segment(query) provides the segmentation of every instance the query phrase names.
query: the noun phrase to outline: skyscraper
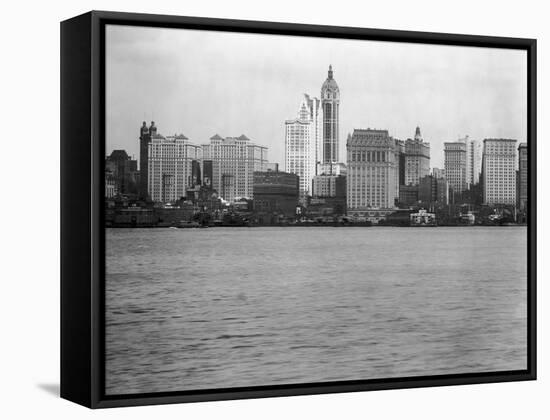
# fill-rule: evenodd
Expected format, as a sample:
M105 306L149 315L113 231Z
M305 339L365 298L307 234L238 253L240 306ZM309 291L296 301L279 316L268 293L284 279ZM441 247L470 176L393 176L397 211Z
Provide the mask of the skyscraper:
M305 204L307 196L311 194L312 179L316 172L316 165L320 157L321 149L320 134L321 130L320 125L320 108L319 99L315 98L311 98L306 93L300 104L297 116L297 118L285 121L285 171L298 175L300 186L300 201Z
M338 162L339 132L339 116L340 94L339 88L333 76L332 66L330 64L328 72L328 76L322 86L321 93L322 121L322 127L323 163L334 163Z
M466 189L467 161L467 149L466 144L462 141L455 142L444 142L444 158L445 176L450 187L454 193L461 193Z
M516 140L512 139L484 139L483 144L482 178L483 198L484 204L495 205L512 205L516 204Z
M407 139L405 142L405 171L404 175L405 181L404 185L412 186L419 185L420 179L429 174L430 168L430 144L423 141L419 126L416 128L414 139Z
M151 126L147 128L147 124L144 120L142 126L140 129L140 155L139 159L140 163L139 169L140 173L139 192L140 198L144 200L148 198L148 170L149 158L148 160L149 145L151 138L152 133L156 134L156 128L153 121L151 122Z
M480 142L476 140L468 138L470 137L465 135L465 138L461 140L466 144L467 152L467 157L466 180L467 188L479 183L479 177L481 170L482 146Z
M348 211L371 208L380 209L386 209L393 208L398 195L395 178L398 174L396 168L398 164L396 156L396 147L394 139L390 137L387 130L355 129L352 136L348 136L347 145L348 172L347 179L347 203Z
M155 128L155 134L151 136L148 149L148 194L153 201L163 202L174 201L182 197L186 196L186 189L193 185L193 168L197 166L202 157L201 147L190 142L188 138L182 134L165 137L157 133Z
M217 190L220 196L227 201L233 201L237 198L242 197L253 199L254 171L264 171L267 164L267 147L253 143L244 134L238 137L230 137L224 138L216 134L210 138L210 143L202 146L203 154L203 158L212 161L212 185L213 189Z
M312 125L311 132L312 140L314 144L315 148L315 163L316 165L322 162L322 114L321 103L320 99L315 97L311 97L307 94L304 94L304 99L309 115L309 119Z
M105 165L105 169L112 173L115 183L116 194L128 195L129 194L134 195L138 193L137 176L137 160L132 159L125 150L113 150L111 154L106 158Z

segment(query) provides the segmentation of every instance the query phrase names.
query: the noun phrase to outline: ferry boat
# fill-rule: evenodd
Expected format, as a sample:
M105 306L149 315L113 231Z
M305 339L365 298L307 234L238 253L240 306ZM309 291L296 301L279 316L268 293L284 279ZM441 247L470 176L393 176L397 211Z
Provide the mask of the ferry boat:
M460 213L458 218L458 222L463 225L467 225L470 226L475 224L475 215L470 211L466 212L468 213Z
M432 227L436 226L436 217L434 213L428 213L425 209L421 209L416 213L411 213L409 217L410 217L410 226L419 227Z

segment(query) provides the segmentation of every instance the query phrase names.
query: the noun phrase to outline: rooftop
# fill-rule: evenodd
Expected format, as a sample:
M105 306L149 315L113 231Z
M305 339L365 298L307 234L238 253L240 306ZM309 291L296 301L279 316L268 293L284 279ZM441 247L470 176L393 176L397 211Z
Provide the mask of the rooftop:
M394 144L393 138L389 136L388 130L381 130L366 128L368 129L354 129L353 134L354 135L348 136L347 143L348 146L360 145L365 146L385 146L383 147L393 146Z
M511 142L517 142L517 140L516 139L512 139L496 138L487 138L483 140L484 142L491 141Z

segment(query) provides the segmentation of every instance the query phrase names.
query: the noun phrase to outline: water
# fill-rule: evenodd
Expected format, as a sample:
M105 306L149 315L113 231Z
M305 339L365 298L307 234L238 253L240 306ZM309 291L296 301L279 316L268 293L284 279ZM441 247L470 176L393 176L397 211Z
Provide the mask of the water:
M354 228L271 228L151 229L107 229L106 324L106 394L118 394L382 378L527 369L527 296L527 232L525 227L396 228L392 227Z

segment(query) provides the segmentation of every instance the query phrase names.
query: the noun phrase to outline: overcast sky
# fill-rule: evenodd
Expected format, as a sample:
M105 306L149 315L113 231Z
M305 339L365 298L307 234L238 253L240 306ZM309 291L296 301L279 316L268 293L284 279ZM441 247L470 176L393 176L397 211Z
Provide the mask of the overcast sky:
M340 116L340 156L344 158L346 136L356 128L388 129L391 136L402 139L414 136L415 127L419 124L425 141L431 142L431 167L443 167L443 142L456 140L467 134L476 139L492 137L513 138L525 143L527 130L527 72L526 51L299 37L108 25L106 41L106 70L107 154L114 149L124 149L137 159L139 155L139 131L142 121L155 121L161 135L184 133L193 143L204 144L215 132L224 137L245 134L255 142L269 147L268 155L271 162L284 163L284 120L295 118L303 92L319 97L321 86L327 76L328 65L332 64L341 95Z

